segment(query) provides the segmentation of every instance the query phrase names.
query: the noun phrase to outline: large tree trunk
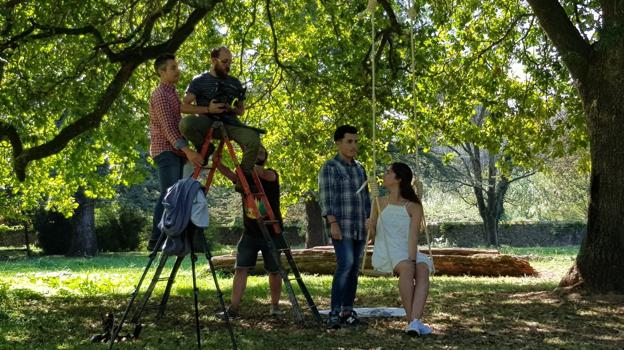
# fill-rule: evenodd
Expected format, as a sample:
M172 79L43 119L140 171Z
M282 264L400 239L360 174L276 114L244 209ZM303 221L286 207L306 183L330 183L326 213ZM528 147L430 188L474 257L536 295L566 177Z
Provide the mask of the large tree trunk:
M583 97L584 109L588 124L591 144L591 157L592 165L590 183L590 199L589 204L587 234L582 243L577 260L578 271L589 289L604 291L616 290L624 293L624 259L622 255L624 248L624 148L624 82L624 50L621 49L607 57L601 57L590 69L589 77L599 77L603 79L592 79L591 84L579 87Z
M476 197L480 201L478 206L480 215L483 221L484 235L484 239L489 245L499 247L498 233L499 223L504 211L504 199L510 183L509 179L504 175L499 175L498 170L496 167L497 156L488 151L488 164L487 191L480 189L474 189L481 193Z
M305 206L307 221L307 226L305 246L307 248L311 248L317 246L322 246L327 244L325 235L323 231L323 221L321 215L321 209L319 204L317 200L314 196L309 196L305 202Z
M72 226L72 241L67 256L78 256L89 257L97 255L97 241L95 231L95 218L94 214L95 204L95 199L93 199L86 197L83 190L79 190L75 197L79 205L75 211L71 220Z
M499 247L498 238L498 221L495 217L495 213L492 213L492 210L489 210L487 214L483 219L483 224L485 236L488 244L492 246Z
M599 28L593 28L601 34L597 42L589 43L580 34L559 2L555 0L528 0L542 27L556 47L561 57L575 80L583 102L584 112L589 133L592 165L589 209L588 214L588 230L577 258L578 271L584 281L586 288L602 292L615 291L624 292L624 259L620 256L624 248L624 146L624 136L624 35L621 30L624 17L620 1L599 1L601 19ZM569 276L568 280L574 280L574 276ZM576 274L572 268L570 274Z

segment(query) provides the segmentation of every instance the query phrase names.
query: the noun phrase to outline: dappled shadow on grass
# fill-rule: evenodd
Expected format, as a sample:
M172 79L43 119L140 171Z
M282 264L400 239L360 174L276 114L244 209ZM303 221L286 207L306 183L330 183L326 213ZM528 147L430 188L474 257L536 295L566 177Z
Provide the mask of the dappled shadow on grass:
M436 277L432 278L430 296L424 320L434 328L435 335L422 338L408 338L401 332L406 322L398 319L372 319L368 328L327 331L308 323L303 327L294 322L290 314L278 320L268 316L269 302L267 276L250 277L241 312L243 317L233 321L240 349L400 349L415 348L450 349L624 349L624 296L560 296L551 292L557 279L535 278L500 278ZM118 256L101 257L101 261L62 258L30 262L26 270L14 270L27 274L43 266L45 271L73 270L91 272L58 277L45 275L28 280L22 289L8 288L16 279L8 278L4 286L0 280L0 349L103 349L103 344L89 344L89 336L101 332L100 315L111 310L119 317L127 304L129 295L147 261L146 254ZM193 303L189 259L185 260L175 285L165 318L156 321L152 310L142 320L146 324L140 340L114 347L121 349L186 349L195 347ZM230 349L229 337L223 322L214 316L220 309L211 275L202 256L199 261L199 278L201 325L205 349ZM357 306L400 306L396 278L374 278L362 277L359 284ZM328 309L332 276L303 275L305 282L319 308ZM232 274L219 273L218 278L227 303L231 290ZM65 288L67 292L47 295L37 292L37 286L58 290ZM120 276L104 278L109 269L119 269ZM160 284L155 293L154 303L159 301L164 284ZM285 291L282 297L283 310L290 310ZM123 269L135 266L128 274ZM127 327L123 332L131 332L133 327Z
M405 321L397 319L373 319L367 328L326 331L309 323L303 327L294 322L290 315L278 319L267 316L268 308L267 283L251 284L243 304L242 317L233 321L240 349L370 349L374 348L391 349L423 348L444 349L621 349L624 344L624 296L610 295L595 296L587 295L562 296L549 291L515 291L505 283L491 291L470 286L470 279L451 279L444 285L434 284L424 320L434 328L435 335L421 338L409 338L402 333ZM0 348L31 349L103 349L102 344L89 344L89 336L101 332L100 315L113 310L118 317L125 307L129 297L119 294L94 297L44 297L29 290L9 291L0 303ZM193 348L195 344L192 290L186 283L182 283L171 298L164 318L156 321L153 310L147 313L142 321L146 324L140 340L114 347L120 349L152 349ZM200 306L202 333L205 349L230 349L229 337L223 322L213 315L220 309L214 289L200 285ZM363 281L357 303L361 306L399 306L394 279L385 281ZM325 281L309 283L315 299L322 306L330 303ZM288 301L283 301L283 309L289 310ZM124 332L131 332L132 327L127 327Z
M428 317L441 335L445 335L448 339L469 338L478 344L494 343L499 348L609 348L621 348L624 343L624 298L620 296L578 297L574 299L559 296L550 292L508 293L469 293L455 292L432 302L434 312Z

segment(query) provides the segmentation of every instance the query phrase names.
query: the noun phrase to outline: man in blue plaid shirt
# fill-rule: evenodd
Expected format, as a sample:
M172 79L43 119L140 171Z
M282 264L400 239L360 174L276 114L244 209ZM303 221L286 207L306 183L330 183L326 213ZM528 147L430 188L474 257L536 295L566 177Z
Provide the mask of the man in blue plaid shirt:
M331 233L332 243L335 249L337 264L332 284L331 299L331 310L327 322L328 328L338 329L342 324L349 325L357 325L361 323L353 309L353 305L356 294L360 262L364 251L366 236L365 222L370 213L370 197L366 181L366 173L362 164L355 159L358 149L358 137L356 128L349 125L342 125L335 130L334 137L338 154L323 165L318 176L321 210Z

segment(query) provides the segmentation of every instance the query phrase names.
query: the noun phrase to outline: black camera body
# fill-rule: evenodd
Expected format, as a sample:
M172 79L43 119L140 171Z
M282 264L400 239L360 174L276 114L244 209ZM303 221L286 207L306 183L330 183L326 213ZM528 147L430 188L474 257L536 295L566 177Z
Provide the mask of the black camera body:
M235 108L238 102L243 100L245 96L246 92L246 88L239 89L235 86L221 82L219 82L217 87L216 92L213 98L216 102L220 103L224 103L232 108Z

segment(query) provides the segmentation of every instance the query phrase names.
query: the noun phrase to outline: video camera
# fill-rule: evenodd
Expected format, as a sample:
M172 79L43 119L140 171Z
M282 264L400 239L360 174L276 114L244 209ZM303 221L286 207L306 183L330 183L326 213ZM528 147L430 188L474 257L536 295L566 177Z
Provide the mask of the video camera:
M246 92L246 88L240 89L233 85L224 83L219 81L218 83L215 96L213 98L216 102L220 103L224 103L234 109L239 101L241 101L244 99Z

